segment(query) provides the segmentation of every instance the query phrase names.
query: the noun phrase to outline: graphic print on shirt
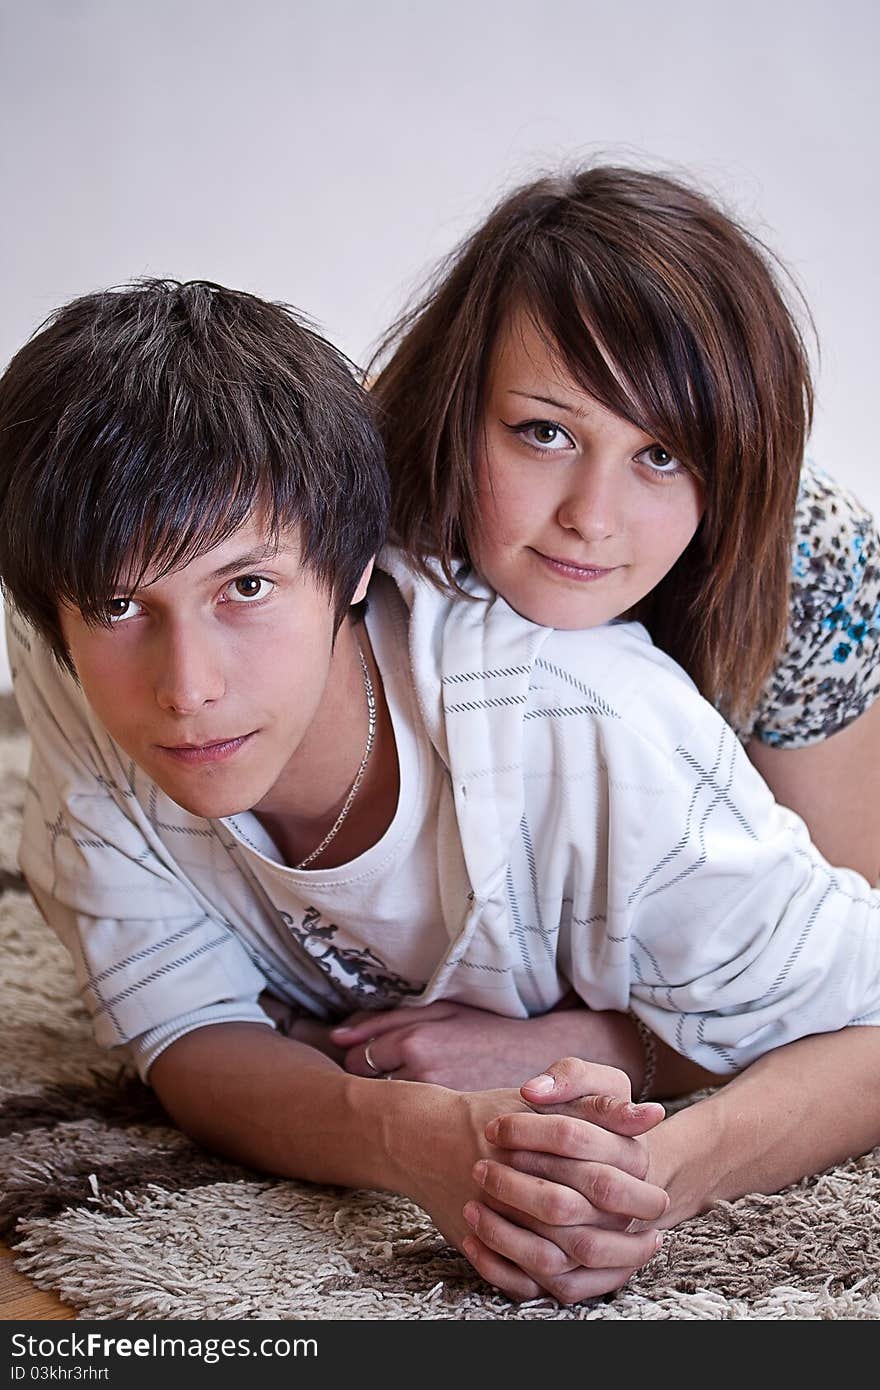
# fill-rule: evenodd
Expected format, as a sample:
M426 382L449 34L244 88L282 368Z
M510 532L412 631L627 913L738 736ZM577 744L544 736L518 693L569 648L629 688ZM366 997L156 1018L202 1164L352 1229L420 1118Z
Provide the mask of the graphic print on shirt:
M345 998L351 1011L358 1008L385 1009L393 1007L405 996L416 996L424 990L424 983L413 983L387 969L384 962L368 948L347 948L333 942L340 928L334 923L322 923L322 914L317 908L309 907L298 924L288 912L281 911L281 915L291 933L319 968Z

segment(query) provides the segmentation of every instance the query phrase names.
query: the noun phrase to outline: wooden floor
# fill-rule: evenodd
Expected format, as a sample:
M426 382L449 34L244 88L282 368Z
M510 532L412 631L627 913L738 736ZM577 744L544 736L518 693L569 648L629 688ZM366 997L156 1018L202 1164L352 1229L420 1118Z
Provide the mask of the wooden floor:
M76 1311L59 1300L55 1295L38 1290L23 1276L14 1269L12 1252L0 1245L0 1320L67 1320L76 1318Z

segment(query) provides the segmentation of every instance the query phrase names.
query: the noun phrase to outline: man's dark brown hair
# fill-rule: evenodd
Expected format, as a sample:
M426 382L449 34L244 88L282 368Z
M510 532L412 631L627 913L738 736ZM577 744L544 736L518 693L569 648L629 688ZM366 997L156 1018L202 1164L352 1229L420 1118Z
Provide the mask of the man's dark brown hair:
M287 528L298 528L305 563L333 598L337 623L342 621L363 570L384 539L388 502L383 447L372 420L371 407L347 360L289 308L207 282L147 281L82 297L57 310L13 359L0 380L0 578L7 596L68 664L57 613L60 602L76 606L89 620L107 621L107 600L180 567L224 541L258 508L266 518L272 540Z
M477 522L475 474L488 363L501 325L515 310L525 310L574 379L601 404L652 436L699 478L705 500L704 518L689 548L634 615L646 622L656 642L686 668L703 693L732 717L751 708L786 633L794 508L813 399L807 353L765 247L700 193L674 178L630 168L593 167L562 178L542 178L509 195L442 267L428 295L389 332L375 359L386 363L374 383L392 482L392 536L418 564L434 556L452 585L457 562L470 562L469 532Z

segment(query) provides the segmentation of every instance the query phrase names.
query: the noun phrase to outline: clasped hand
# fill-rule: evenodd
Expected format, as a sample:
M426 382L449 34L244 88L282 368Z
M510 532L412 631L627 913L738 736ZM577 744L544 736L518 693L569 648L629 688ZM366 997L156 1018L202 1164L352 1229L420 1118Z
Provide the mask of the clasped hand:
M486 1122L480 1105L483 1146L470 1174L473 1194L460 1209L469 1230L461 1235L458 1221L437 1222L485 1279L519 1301L550 1295L567 1304L618 1289L655 1254L661 1238L656 1226L669 1205L666 1191L648 1181L649 1152L642 1138L665 1118L662 1105L632 1103L629 1078L620 1069L569 1057L545 1067L541 1051L558 1035L559 1015L516 1021L444 1001L417 1011L406 1009L356 1016L329 1034L336 1047L345 1048L344 1066L351 1072L369 1077L378 1067L404 1080L419 1080L473 1093L460 1099L477 1104L492 1087L510 1087L512 1072L544 1071L502 1101L503 1091L493 1092L495 1115ZM364 1060L364 1046L369 1040L374 1067Z
M524 1084L518 1093L530 1108L502 1114L486 1126L485 1135L500 1153L475 1164L474 1175L482 1190L481 1199L466 1204L464 1215L473 1231L462 1247L473 1265L488 1280L519 1300L550 1294L563 1303L573 1303L618 1289L655 1254L662 1240L657 1226L669 1204L666 1192L648 1180L649 1154L641 1139L664 1119L663 1107L655 1103L632 1104L628 1078L618 1070L570 1057L550 1065L544 1074ZM647 1229L631 1230L635 1223Z

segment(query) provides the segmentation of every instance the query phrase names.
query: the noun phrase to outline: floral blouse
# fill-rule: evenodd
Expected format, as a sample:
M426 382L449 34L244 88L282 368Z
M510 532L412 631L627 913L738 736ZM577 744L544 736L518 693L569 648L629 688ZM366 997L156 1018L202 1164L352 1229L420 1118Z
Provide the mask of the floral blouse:
M744 742L754 737L774 747L796 748L819 742L845 727L863 713L880 693L880 537L873 516L829 475L808 462L804 465L797 507L789 624L785 645L754 713L737 731Z

